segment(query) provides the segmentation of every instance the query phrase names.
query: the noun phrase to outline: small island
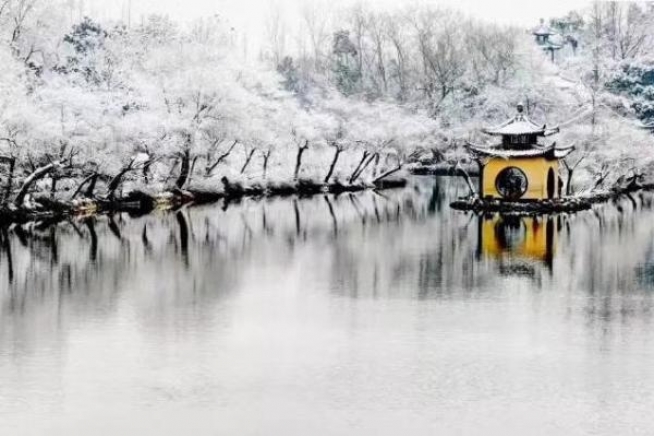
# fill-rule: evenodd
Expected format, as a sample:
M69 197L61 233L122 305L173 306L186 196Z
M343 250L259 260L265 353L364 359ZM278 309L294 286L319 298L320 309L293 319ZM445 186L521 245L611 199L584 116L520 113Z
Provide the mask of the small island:
M575 150L574 145L558 146L555 141L546 143L544 139L560 132L559 127L548 128L546 124L538 124L529 118L522 103L518 103L516 115L498 126L486 128L481 131L487 135L501 137L501 143L489 145L480 145L468 143L467 148L472 160L479 166L478 188L476 188L468 172L460 166L456 169L465 179L470 190L470 196L453 201L451 205L454 209L490 212L501 212L527 214L576 212L590 209L593 203L602 202L629 192L649 187L639 183L638 176L634 176L624 187L615 188L610 191L583 196L563 195L563 185L571 183L569 171L567 181L563 181L560 175L561 161Z

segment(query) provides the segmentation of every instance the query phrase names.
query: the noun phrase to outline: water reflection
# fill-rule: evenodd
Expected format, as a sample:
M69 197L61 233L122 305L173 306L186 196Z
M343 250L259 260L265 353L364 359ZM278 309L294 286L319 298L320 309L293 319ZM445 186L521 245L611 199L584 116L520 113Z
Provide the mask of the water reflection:
M112 411L122 403L139 410L171 402L208 402L225 411L223 423L255 403L263 410L303 411L306 416L326 408L363 413L375 405L416 410L417 423L439 411L488 399L487 411L504 402L516 407L537 397L547 404L525 420L537 424L540 416L561 415L576 404L591 404L579 412L580 422L603 415L613 398L654 406L639 387L654 383L645 354L654 355L653 311L654 269L654 209L651 195L641 194L573 216L518 217L452 212L448 202L468 191L460 180L423 178L404 190L282 199L243 200L237 203L185 208L138 217L121 214L0 228L0 422L34 410L26 404L57 414L94 414L87 409L96 403ZM462 410L440 419L450 431L463 422L493 422L492 415L473 420ZM281 434L292 433L272 417L268 423ZM397 434L406 420L400 419L385 432ZM331 435L343 430L328 419L325 424ZM252 420L239 419L232 434L247 433L239 427ZM213 422L201 410L197 422ZM280 402L278 397L293 394L293 401Z
M494 214L479 217L479 246L478 250L482 255L499 260L501 265L501 272L506 274L521 273L532 276L536 275L536 268L541 264L546 266L548 270L552 271L556 240L562 217L544 216L523 216Z
M654 248L644 234L651 235L652 199L643 195L577 215L528 217L466 214L451 211L446 204L463 189L457 179L423 179L406 190L270 200L244 200L236 204L196 207L139 217L121 214L73 219L57 224L37 223L0 229L0 277L8 290L1 297L3 313L22 311L51 299L75 300L79 293L88 296L90 304L101 294L113 301L126 282L161 282L185 284L176 293L192 288L211 299L220 290L231 289L241 278L238 272L269 260L266 253L274 252L273 264L290 262L296 250L319 251L318 258L329 287L334 293L351 296L392 294L422 298L478 291L507 275L535 277L535 286L545 286L543 273L550 282L572 281L590 293L638 285L650 287L653 281Z

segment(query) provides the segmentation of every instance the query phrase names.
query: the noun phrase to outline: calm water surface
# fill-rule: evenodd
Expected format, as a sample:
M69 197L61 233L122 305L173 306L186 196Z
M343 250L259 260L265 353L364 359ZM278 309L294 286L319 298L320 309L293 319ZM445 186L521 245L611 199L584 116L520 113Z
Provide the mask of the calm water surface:
M125 215L74 220L52 227L32 225L7 229L0 233L0 433L4 435L545 435L650 435L654 433L654 212L651 197L638 196L574 216L533 220L475 216L452 211L447 203L466 188L452 179L419 179L405 190L300 199L287 198L197 207L139 217Z

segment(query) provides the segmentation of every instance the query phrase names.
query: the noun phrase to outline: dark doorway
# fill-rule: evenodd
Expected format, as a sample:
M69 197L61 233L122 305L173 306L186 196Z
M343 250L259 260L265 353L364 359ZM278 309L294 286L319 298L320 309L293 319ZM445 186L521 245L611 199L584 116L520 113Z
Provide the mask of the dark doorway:
M554 198L555 188L556 183L555 182L555 174L552 168L550 168L548 172L547 181L547 195L548 199L550 199Z

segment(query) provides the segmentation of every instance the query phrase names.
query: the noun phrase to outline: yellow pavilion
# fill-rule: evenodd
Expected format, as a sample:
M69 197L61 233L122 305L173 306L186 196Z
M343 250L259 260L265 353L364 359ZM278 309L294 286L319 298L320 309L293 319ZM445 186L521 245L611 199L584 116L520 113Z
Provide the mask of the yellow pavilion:
M480 196L485 199L498 199L508 201L519 201L555 199L560 197L562 183L559 176L559 161L572 151L574 147L557 148L556 143L544 144L539 142L540 138L548 137L559 132L558 128L549 128L545 125L538 125L526 116L523 104L518 104L516 115L501 125L483 130L488 135L502 137L501 143L489 146L468 145L469 150L476 158L480 165Z

